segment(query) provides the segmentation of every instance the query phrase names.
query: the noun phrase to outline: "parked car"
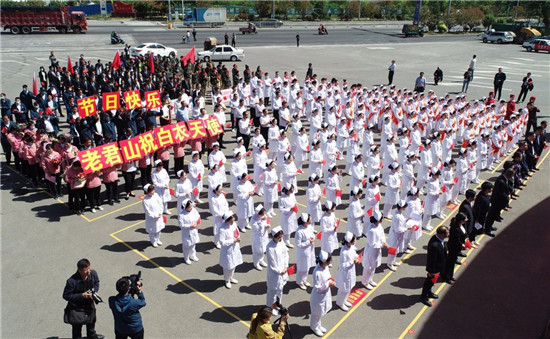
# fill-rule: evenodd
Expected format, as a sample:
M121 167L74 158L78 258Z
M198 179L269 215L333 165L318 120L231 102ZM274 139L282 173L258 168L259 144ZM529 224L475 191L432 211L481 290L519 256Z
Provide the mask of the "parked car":
M261 26L264 27L273 27L278 28L282 26L283 24L283 22L277 19L274 19L270 18L272 19L267 19L260 22Z
M130 51L132 57L143 55L145 55L149 53L153 53L154 55L169 56L176 57L177 53L176 49L165 46L161 44L152 42L142 43L135 47L131 48L131 53Z
M537 43L535 43L534 48L535 52L544 51L548 51L546 52L550 53L550 40L544 40L540 39L542 40L537 40Z
M203 51L198 53L198 58L207 62L211 60L214 61L219 61L230 60L232 61L243 60L245 56L243 49L236 49L231 46L227 45L218 45L207 51Z
M481 40L485 43L489 42L493 43L495 42L499 44L504 43L512 43L514 39L514 35L510 32L483 32Z
M523 42L522 47L525 48L527 52L530 52L534 50L535 43L539 40L541 40L537 38L530 39Z

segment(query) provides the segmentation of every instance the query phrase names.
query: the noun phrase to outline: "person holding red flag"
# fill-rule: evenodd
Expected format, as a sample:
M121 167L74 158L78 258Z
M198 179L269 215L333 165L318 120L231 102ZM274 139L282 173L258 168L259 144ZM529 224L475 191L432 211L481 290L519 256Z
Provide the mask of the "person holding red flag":
M277 301L281 302L283 294L283 289L289 279L288 271L289 261L289 257L288 250L283 241L283 230L280 225L272 229L271 233L273 238L268 244L266 248L267 264L267 282L266 305L269 306L273 305ZM273 309L273 315L276 316L279 314L277 309Z
M221 225L219 231L219 241L221 245L219 263L223 270L225 285L226 288L230 289L232 284L238 284L237 280L233 278L236 266L237 266L243 263L242 254L240 248L240 233L235 222L235 218L232 211L228 211L223 216L224 221Z
M449 235L449 229L445 226L439 226L436 231L436 234L432 236L428 243L427 256L427 265L426 263L427 276L422 287L421 302L430 308L432 304L428 298L438 299L438 295L432 292L432 288L438 280L439 276L445 269L447 257L447 247L445 240Z

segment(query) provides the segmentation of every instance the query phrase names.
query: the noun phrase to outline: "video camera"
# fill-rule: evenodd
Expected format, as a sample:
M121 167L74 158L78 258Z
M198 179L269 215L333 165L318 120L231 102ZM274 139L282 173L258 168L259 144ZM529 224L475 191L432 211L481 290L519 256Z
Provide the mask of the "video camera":
M128 293L130 295L133 297L139 293L138 287L137 283L140 282L140 285L143 286L143 284L141 281L141 272L140 270L137 274L133 274L129 276L124 277L122 278L127 278L130 282L130 289Z
M99 303L103 302L102 298L98 295L94 288L93 288L88 291L88 294L91 294L92 298L95 303L95 304L99 304Z
M277 296L276 300L271 307L272 309L276 309L279 313L281 317L288 315L288 309L285 307L280 303L280 300Z

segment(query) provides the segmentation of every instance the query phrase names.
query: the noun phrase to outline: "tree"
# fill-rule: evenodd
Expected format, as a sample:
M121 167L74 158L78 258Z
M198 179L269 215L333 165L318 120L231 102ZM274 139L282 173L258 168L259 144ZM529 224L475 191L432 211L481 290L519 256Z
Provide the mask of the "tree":
M361 9L361 13L362 17L366 17L372 19L381 19L382 17L382 10L380 4L376 2L366 1L362 2Z
M196 0L195 2L195 6L198 8L206 8L213 7L211 6L215 3L211 0Z
M294 2L294 6L297 12L300 13L302 19L306 19L305 18L309 11L311 11L313 9L313 5L307 0L302 1L298 0L297 0L295 1Z
M347 1L345 8L345 13L348 17L353 18L357 18L359 13L360 6L359 1L353 0L348 2Z
M271 14L272 2L270 1L255 1L254 3L254 7L260 18L262 18L269 17Z
M277 14L286 16L289 10L293 5L293 2L281 0L280 0L276 2L276 12Z
M479 8L475 7L463 7L463 8L456 10L453 15L453 22L460 25L468 25L474 27L482 23L485 17L485 14Z

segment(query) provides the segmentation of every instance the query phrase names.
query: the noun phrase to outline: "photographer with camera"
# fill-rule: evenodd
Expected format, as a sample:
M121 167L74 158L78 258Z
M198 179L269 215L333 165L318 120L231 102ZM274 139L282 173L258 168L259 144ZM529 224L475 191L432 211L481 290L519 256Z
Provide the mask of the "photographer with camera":
M139 310L147 305L142 290L142 284L139 280L141 272L137 276L121 277L116 283L117 296L111 296L109 299L109 306L113 314L115 326L115 339L124 339L128 338L135 339L144 339L144 330L141 316ZM137 300L133 297L137 293Z
M252 315L251 324L248 336L248 339L280 339L284 337L285 331L285 326L287 321L289 317L288 313L281 316L276 332L274 331L270 321L273 314L273 310L277 308L279 304L277 300L271 307L266 306L262 306L258 311Z
M63 298L68 301L64 314L64 322L72 325L72 339L82 338L82 325L86 325L87 338L94 339L101 339L105 336L96 334L95 328L96 316L96 309L95 305L103 301L97 294L99 287L99 280L97 272L91 269L91 265L89 259L80 259L77 264L77 272L67 279L63 294Z

